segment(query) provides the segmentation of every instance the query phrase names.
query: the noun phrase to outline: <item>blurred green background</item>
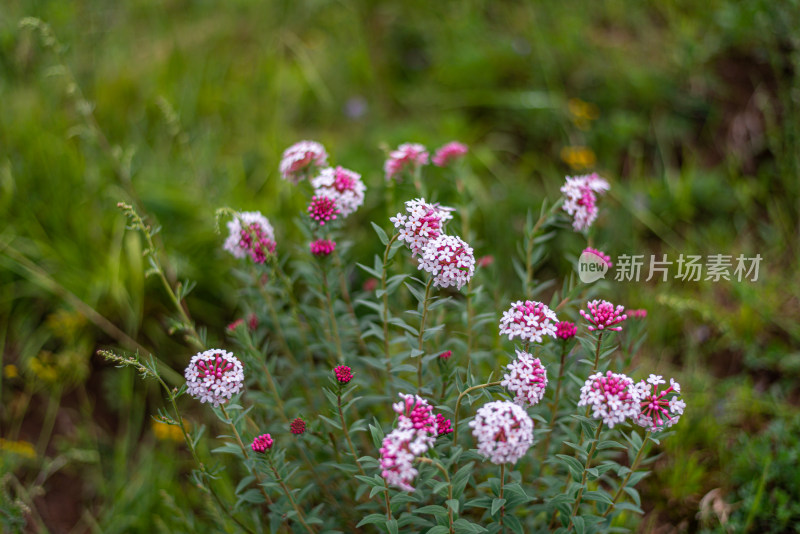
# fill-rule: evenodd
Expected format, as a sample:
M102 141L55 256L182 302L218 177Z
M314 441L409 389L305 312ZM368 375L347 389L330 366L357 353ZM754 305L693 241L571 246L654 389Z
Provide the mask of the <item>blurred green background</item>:
M641 487L646 514L638 527L642 532L789 532L799 521L800 247L800 1L564 1L553 3L497 1L390 2L306 0L287 2L9 1L0 5L0 339L3 349L0 515L6 526L22 523L21 501L31 530L124 532L147 528L183 506L186 460L175 461L176 444L147 419L161 403L157 392L94 356L97 347L145 345L179 370L189 350L162 332L169 305L154 279L145 279L139 236L127 232L116 202L133 202L163 228L159 236L174 278L198 281L189 301L194 319L218 339L238 313L236 287L213 220L215 208L258 209L270 218L286 251L305 246L291 220L304 205L277 173L281 152L306 137L324 143L335 162L360 172L373 193L349 223L356 258L368 258L380 248L367 221L388 226L383 180L384 149L409 140L434 148L453 139L468 143L475 255L494 255L497 281L514 276L512 261L527 211L557 197L565 175L597 171L613 184L602 204L595 244L612 254L762 254L758 282L607 284L603 296L629 307L648 309L649 336L641 360L682 382L689 410ZM429 179L443 201L459 201L445 171L431 169ZM581 248L581 236L561 231L554 247L572 255ZM545 257L538 276L559 272L566 259ZM35 27L18 25L27 16L49 23L54 41Z

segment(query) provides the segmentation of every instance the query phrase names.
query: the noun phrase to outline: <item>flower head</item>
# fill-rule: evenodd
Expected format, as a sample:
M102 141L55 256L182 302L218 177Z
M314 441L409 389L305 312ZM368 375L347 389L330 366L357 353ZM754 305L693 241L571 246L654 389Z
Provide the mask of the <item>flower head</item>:
M320 226L324 226L328 222L337 219L337 217L340 212L335 200L325 196L314 196L307 210L309 215L313 220L317 221Z
M336 244L334 241L330 240L319 239L310 243L310 251L314 256L323 257L327 256L333 253L335 249Z
M563 321L556 324L556 337L565 340L570 339L576 335L577 331L575 324L567 321Z
M466 145L456 141L452 141L444 145L437 150L432 160L435 165L439 167L444 167L467 154L468 148Z
M453 432L453 428L451 426L451 420L444 417L441 413L436 413L437 432L437 436L440 437L444 435L449 434Z
M481 256L477 261L477 266L480 267L487 267L491 266L494 262L494 257L491 255Z
M263 435L256 437L252 443L251 447L253 451L260 453L264 453L269 450L270 450L273 444L273 441L270 434L263 434Z
M298 417L291 421L290 426L290 432L295 435L300 435L304 433L306 429L306 422L302 418Z
M507 366L507 371L500 385L505 387L512 393L516 394L514 402L521 406L525 405L534 406L542 400L548 382L546 370L539 358L535 358L529 353L517 350L517 359Z
M207 402L212 403L216 406L223 404L242 389L244 377L242 364L232 353L219 349L211 349L193 356L185 371L185 378L187 382L187 391L190 395L203 403Z
M359 174L339 166L335 168L324 168L319 175L311 180L315 195L327 197L333 199L340 210L342 217L346 217L354 212L363 204L366 187Z
M280 164L280 170L281 174L284 179L296 184L312 174L316 168L326 165L328 156L324 148L320 143L312 141L301 141L286 149L283 154Z
M635 387L632 379L623 374L619 374L609 371L604 375L598 372L588 378L582 388L578 406L589 406L592 410L592 417L601 420L611 428L616 424L624 422L627 417L635 418L639 415L640 409L641 391Z
M615 306L607 301L594 300L586 304L590 312L588 313L581 309L579 314L592 324L588 327L590 331L599 330L607 330L622 331L622 326L616 326L627 319L627 315L623 313L625 308L621 305Z
M405 202L406 215L400 213L389 219L399 231L397 239L407 243L414 257L421 252L427 242L441 235L444 223L452 219L451 208L445 208L438 205L426 203L424 199L420 198Z
M268 219L259 212L243 212L236 215L232 220L227 223L229 234L224 244L223 248L239 259L249 254L255 263L264 263L269 255L274 254L276 247L276 243L273 228Z
M433 407L428 404L428 402L417 395L406 394L400 393L401 401L392 405L393 409L399 416L399 421L398 426L432 434L436 434L436 419L433 413Z
M680 385L671 378L669 387L659 391L660 386L666 383L661 376L651 374L649 378L640 382L635 386L641 395L640 406L641 412L633 419L636 424L652 432L663 430L676 424L684 412L686 404L682 399L680 393Z
M438 433L438 418L434 417L431 406L423 399L417 395L400 394L401 401L392 405L398 416L398 425L382 442L380 463L384 479L390 484L406 491L414 491L414 487L410 484L417 475L417 471L413 465L414 459L428 451L434 444Z
M414 143L405 143L400 145L397 149L391 152L384 165L385 176L387 181L398 177L402 172L407 171L414 172L418 168L424 165L428 164L429 155L426 148L423 145Z
M587 247L587 248L583 250L582 254L587 254L585 253L593 254L609 268L613 267L610 256L599 250L591 247Z
M516 336L525 341L541 343L545 335L556 336L556 328L554 323L558 320L555 313L547 306L541 302L526 300L525 302L519 301L512 303L510 309L504 312L499 325L500 333L508 336L510 341Z
M573 227L577 232L590 227L596 218L598 212L596 204L597 199L595 193L601 193L607 191L610 187L607 181L601 178L595 172L594 174L566 178L566 183L561 189L565 199L562 209L573 217Z
M345 365L339 365L334 368L334 371L337 382L343 385L347 384L352 380L353 376L352 371L350 367Z
M440 236L427 242L423 251L423 255L419 263L418 268L432 274L434 281L434 286L445 288L446 287L455 286L459 289L470 281L475 271L475 260L472 248L457 236L440 235Z
M439 359L445 361L451 358L452 354L452 350L448 350L440 354L439 355Z
M475 417L468 425L474 429L472 433L478 442L478 452L495 464L516 463L527 451L533 442L533 422L523 408L511 402L505 401L493 401L482 406L477 412Z

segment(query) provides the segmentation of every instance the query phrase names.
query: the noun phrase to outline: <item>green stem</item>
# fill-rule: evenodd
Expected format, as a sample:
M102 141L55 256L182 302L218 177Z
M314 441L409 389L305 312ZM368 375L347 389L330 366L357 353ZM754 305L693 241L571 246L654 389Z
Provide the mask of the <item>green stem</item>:
M459 415L461 402L463 397L470 392L475 390L495 386L499 386L501 383L501 381L494 382L473 386L468 388L459 394L456 405L454 417L454 430L453 443L457 444Z
M48 400L48 405L37 444L36 450L39 456L43 457L51 437L59 407L62 394L62 387L58 385L56 391Z
M262 484L262 481L260 475L256 469L251 467L249 463L250 457L233 420L229 416L225 408L224 404L220 404L220 409L226 421L230 426L233 431L236 440L241 450L246 461L246 465L248 469L254 477L256 481L260 491L268 504L272 504L272 500L271 500Z
M418 338L418 350L419 354L417 356L417 378L418 386L417 393L420 394L422 386L422 362L424 354L423 349L423 344L424 330L428 312L428 306L430 298L431 289L433 285L434 277L431 276L426 286L426 290L423 305L423 311L420 324Z
M339 363L343 364L344 360L338 324L333 306L330 290L327 278L327 273L325 268L322 265L320 268L322 276L323 286L325 297L330 319L333 334Z
M601 431L603 427L603 423L601 420L598 424L597 430L595 434L591 449L587 455L587 460L583 472L581 485L571 514L569 530L570 532L574 526L573 519L577 513L580 505L584 489L587 483L587 475L598 444Z
M594 365L592 371L592 375L596 372L599 365L599 361L600 351L603 334L602 330L598 336L598 338L596 348L595 358Z
M272 470L276 480L279 484L296 512L298 520L305 529L312 534L317 532L305 522L304 516L293 497L290 491L279 474L272 460L271 455L268 455L268 459L271 470Z
M505 462L500 467L500 489L499 498L502 500L504 497L504 490L505 468ZM503 522L504 521L505 507L503 504L501 507L500 524L502 531L505 532L505 528Z
M387 376L391 377L391 357L389 349L388 326L388 317L389 311L388 298L388 294L386 286L386 281L388 257L392 245L398 238L399 234L394 234L387 244L384 254L383 260L381 286L383 303L383 312L382 316L383 322L383 336L384 354L386 362Z
M603 519L608 516L614 508L618 500L622 494L629 480L638 467L642 458L643 452L651 435L650 430L646 434L641 446L632 464L629 472L619 487L612 500L612 503L602 515Z
M526 277L523 286L523 294L527 297L529 293L529 289L533 279L533 260L532 256L536 234L540 228L555 212L558 207L560 207L562 200L559 200L553 204L549 210L543 214L542 214L529 233L528 233L526 245Z
M453 490L452 483L446 468L439 462L425 457L419 457L416 459L422 463L427 463L433 465L439 469L443 475L448 485L448 500L453 500ZM450 534L455 534L454 526L453 511L449 504L447 505L449 522L449 530Z
M557 416L560 394L565 366L566 355L568 354L566 341L563 341L562 348L561 359L554 398L551 404L550 430L547 434L544 442L540 449L545 458L547 457L552 435L555 429L555 423Z
M333 256L334 258L334 263L339 273L339 277L340 289L342 297L345 302L348 312L353 322L357 341L360 349L365 356L369 354L369 350L364 339L359 325L358 318L355 312L345 276L340 256L337 250L334 250Z
M357 466L362 475L363 476L367 476L360 462L359 462L357 453L350 437L348 428L343 414L342 405L341 392L337 396L337 406L339 414L343 432L345 436L352 455Z

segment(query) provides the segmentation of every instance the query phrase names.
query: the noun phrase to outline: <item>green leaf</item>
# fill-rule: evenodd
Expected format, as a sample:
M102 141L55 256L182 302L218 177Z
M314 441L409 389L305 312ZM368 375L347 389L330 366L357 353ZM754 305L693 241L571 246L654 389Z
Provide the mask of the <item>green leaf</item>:
M641 502L639 494L637 490L632 487L628 486L624 487L624 491L630 495L634 502L635 502L636 506L641 507Z
M371 514L363 518L356 526L357 528L368 524L383 523L387 520L385 514L379 514Z
M583 495L583 499L586 500L601 502L608 505L612 505L612 500L606 492L602 491L586 491Z
M441 525L438 525L433 527L426 532L426 534L449 534L449 527Z
M476 533L487 532L487 529L477 524L467 521L466 519L460 518L454 522L454 529L457 534L471 534Z
M506 502L506 499L502 498L494 498L492 501L491 510L490 514L493 516L497 514L497 513L502 507Z
M385 525L387 528L390 534L398 534L398 524L397 519L393 518L392 519L386 522Z
M572 521L576 534L585 534L585 526L584 519L579 516L572 517Z
M460 513L459 512L460 503L458 499L451 499L446 501L446 505L456 514Z
M385 231L378 225L374 222L371 222L371 224L378 236L382 244L385 246L389 243L389 239Z
M558 453L557 458L561 460L568 468L573 477L576 481L581 480L584 468L584 467L576 458Z
M510 528L515 534L525 534L523 526L517 517L512 515L506 515L504 519L504 524Z
M448 515L447 509L445 507L438 505L427 505L413 510L413 513L418 514L429 514L437 516L442 516L447 517Z

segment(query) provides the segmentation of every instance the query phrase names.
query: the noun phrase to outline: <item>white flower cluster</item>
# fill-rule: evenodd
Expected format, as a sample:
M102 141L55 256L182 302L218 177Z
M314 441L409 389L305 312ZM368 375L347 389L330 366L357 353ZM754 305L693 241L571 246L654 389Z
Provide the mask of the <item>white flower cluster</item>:
M406 201L405 206L406 214L398 213L395 217L389 218L399 232L398 239L406 243L412 252L412 257L420 253L428 241L437 237L442 233L444 224L452 218L451 212L452 208L441 207L437 204L430 204L422 198Z
M540 302L528 300L524 302L520 301L512 303L510 309L504 312L499 325L500 333L508 336L510 341L516 336L525 341L541 343L544 335L556 337L556 324L558 320L556 314L547 306Z
M475 271L475 261L473 249L458 236L441 235L427 242L423 250L423 254L418 266L419 270L425 270L434 277L434 286L445 288L446 287L455 286L459 289L470 281Z
M639 382L636 387L641 396L641 412L633 421L638 425L652 432L660 431L673 426L678 422L686 407L686 403L682 399L680 395L680 384L670 378L670 386L659 392L659 386L666 383L662 376L651 374L647 380Z
M294 144L284 151L279 167L282 177L296 185L305 178L310 171L317 167L321 167L327 164L327 153L324 147L319 142L305 140Z
M315 196L325 196L335 201L342 217L346 217L354 212L363 204L366 188L362 180L361 175L353 171L341 167L322 169L319 175L311 180Z
M501 386L505 387L512 393L516 394L514 402L521 406L525 405L534 406L542 400L548 382L546 370L539 358L535 358L529 353L517 350L517 359L507 366L508 373L504 375Z
M533 442L533 422L523 408L511 402L505 401L494 401L486 404L478 410L475 417L468 425L474 429L472 433L478 442L477 451L494 464L515 463L527 452Z
M187 392L202 403L209 402L217 406L223 404L242 389L244 377L242 364L232 353L219 349L211 349L193 356L185 371L185 378L187 382Z
M589 175L566 178L566 183L561 189L565 199L562 209L573 217L573 227L576 231L580 231L591 226L597 216L596 193L606 192L610 187L607 181L601 178L595 173Z
M268 219L259 212L240 212L227 223L229 234L223 246L223 248L237 258L243 258L250 253L251 248L246 245L248 245L242 238L242 230L248 230L252 225L256 225L265 238L275 242L274 230Z
M388 484L399 488L405 491L415 491L411 483L419 473L413 464L415 458L425 453L434 445L438 432L436 419L433 415L431 406L423 399L417 395L409 395L400 393L401 401L392 405L398 416L398 425L392 432L385 436L380 449L380 465L382 469L381 474Z
M640 412L641 392L635 387L632 379L625 375L608 371L605 375L599 372L589 377L582 388L578 406L589 406L592 410L592 416L596 419L602 420L609 428L613 428L615 424L624 422L626 418L636 418Z

